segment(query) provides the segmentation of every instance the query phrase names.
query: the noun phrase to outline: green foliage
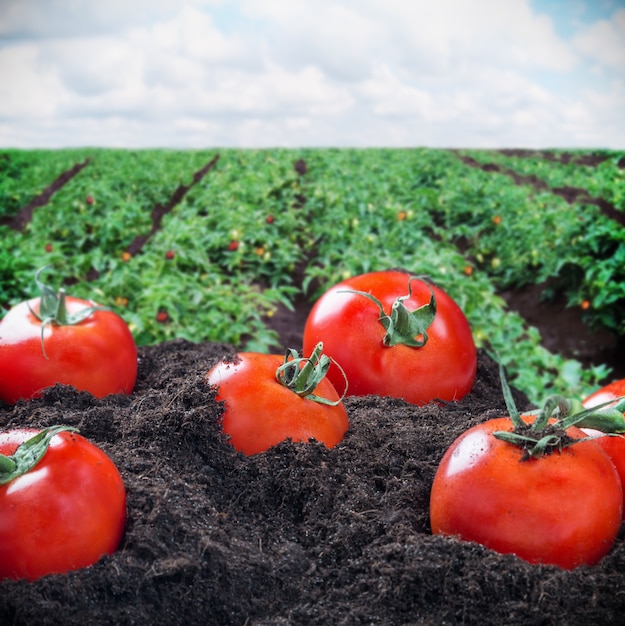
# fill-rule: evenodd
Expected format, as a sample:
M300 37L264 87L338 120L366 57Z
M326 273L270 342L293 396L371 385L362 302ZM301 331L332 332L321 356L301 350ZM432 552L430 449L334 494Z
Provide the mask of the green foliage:
M467 166L454 151L421 149L221 150L216 164L202 177L200 173L217 154L213 151L83 149L52 151L6 150L0 154L0 219L12 217L65 171L89 159L88 164L38 208L22 233L0 224L0 303L6 307L34 294L34 271L51 263L72 294L112 307L128 321L139 345L181 336L194 341L220 341L263 351L274 349L277 337L265 324L280 304L289 307L302 287L311 300L337 281L362 272L398 267L432 278L458 302L469 318L478 345L496 351L508 368L511 382L538 399L549 392L588 393L608 372L602 367L586 370L577 363L544 350L538 331L508 309L496 290L547 281L565 293L571 306L589 301L588 322L625 332L620 312L625 298L623 230L592 204L570 204L551 190L516 185L510 176ZM551 160L505 156L496 152L463 152L482 162L496 162L542 178L552 187L573 182L622 206L622 154L606 152L600 166L567 165ZM307 168L294 167L301 158Z
M600 204L611 204L616 211L625 211L625 153L604 151L591 153L573 152L573 159L564 163L557 160L559 153L555 151L536 156L508 156L492 151L462 151L483 165L493 166L487 172L472 167L459 176L448 172L454 178L444 182L443 193L452 207L451 216L447 215L447 226L452 237L466 236L469 251L482 267L492 264L487 270L499 288L514 288L524 284L539 284L549 279L552 290L560 291L572 306L579 306L586 301L591 304L585 315L590 327L597 328L603 327L622 335L625 331L622 312L625 304L622 263L625 252L625 212L620 222L604 213ZM462 218L455 210L462 200L458 201L459 194L474 212L470 228L460 222ZM526 184L517 185L506 172L511 170L526 179ZM604 158L598 165L584 165L584 156ZM501 220L496 228L487 218L486 212L490 211ZM469 197L471 192L482 195L483 201ZM574 200L571 205L562 195Z

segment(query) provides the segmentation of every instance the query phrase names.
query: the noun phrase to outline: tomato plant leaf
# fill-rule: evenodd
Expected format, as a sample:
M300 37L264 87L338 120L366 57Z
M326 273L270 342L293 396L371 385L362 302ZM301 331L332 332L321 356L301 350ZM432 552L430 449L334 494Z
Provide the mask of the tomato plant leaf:
M516 406L509 384L508 384L503 363L499 360L499 371L503 395L507 410L515 428L523 427L525 423L524 423Z
M50 442L53 437L61 432L78 432L75 428L61 425L49 427L44 429L20 445L11 456L0 455L0 485L6 484L18 477L32 470L44 456L48 449Z

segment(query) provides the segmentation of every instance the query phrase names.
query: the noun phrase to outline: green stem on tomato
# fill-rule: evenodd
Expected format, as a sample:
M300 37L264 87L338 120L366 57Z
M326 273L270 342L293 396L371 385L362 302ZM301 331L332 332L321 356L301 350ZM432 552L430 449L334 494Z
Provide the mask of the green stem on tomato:
M506 379L504 368L500 361L499 368L504 399L513 425L513 431L497 431L492 434L497 438L522 448L525 453L524 458L536 458L582 441L587 438L576 439L566 435L566 430L572 426L599 430L608 435L617 435L625 432L625 417L622 412L625 407L624 398L619 398L587 409L577 400L571 400L557 394L549 396L533 422L528 424L521 417L514 401L509 384ZM550 424L550 418L555 418L555 422Z
M38 312L34 311L28 304L29 311L41 322L41 344L44 357L48 359L45 347L45 342L44 338L46 326L51 324L61 326L68 326L75 325L83 321L97 311L109 309L96 305L84 307L74 313L70 313L67 307L67 295L64 289L60 288L58 292L42 282L39 277L43 271L50 268L52 266L44 266L37 271L35 277L35 281L41 292Z
M427 330L434 320L436 315L436 299L433 291L430 286L430 301L413 311L409 311L403 302L412 296L411 281L420 278L416 276L410 276L408 280L408 294L397 298L391 308L391 314L387 315L381 302L370 293L356 290L340 290L345 293L352 293L366 297L378 306L380 313L379 320L386 332L383 338L383 345L390 347L401 344L417 348L425 346L428 340Z
M53 426L44 429L27 440L19 446L11 456L0 455L0 485L6 484L33 469L43 457L47 451L52 438L61 432L77 432L76 428L65 426Z
M323 353L323 343L319 342L309 357L300 357L297 351L293 349L287 349L284 362L276 371L276 379L283 385L301 397L323 404L334 406L339 405L347 393L347 379L344 372L338 363ZM326 375L329 368L332 363L338 366L344 377L346 384L344 392L337 401L332 401L317 395L313 393L317 386Z
M526 424L522 419L518 410L505 374L505 369L501 361L499 363L499 371L503 394L507 410L515 428L520 428Z

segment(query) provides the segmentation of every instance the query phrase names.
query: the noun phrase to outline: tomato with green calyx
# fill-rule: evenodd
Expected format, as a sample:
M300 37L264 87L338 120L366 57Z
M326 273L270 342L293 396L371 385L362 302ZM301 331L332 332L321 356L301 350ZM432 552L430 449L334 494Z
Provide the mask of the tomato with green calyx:
M0 400L12 404L21 399L30 399L41 395L42 390L58 383L72 386L81 391L87 391L98 397L119 393L129 394L133 390L137 373L137 349L133 336L124 320L115 313L92 302L68 296L63 290L56 292L39 281L40 269L35 279L42 292L42 296L21 303L10 309L0 323Z
M222 420L223 431L228 435L233 446L248 456L262 452L287 439L297 442L306 442L313 439L331 448L342 440L348 427L348 418L341 397L333 385L325 375L331 363L329 358L322 353L322 346L316 346L309 358L298 357L294 350L288 350L286 356L262 354L253 352L240 352L232 361L222 360L211 369L206 376L206 382L217 388L216 400L225 402Z
M625 435L621 434L605 433L599 428L582 428L587 435L594 437L597 443L601 446L611 459L614 464L625 488ZM625 396L625 379L613 381L613 382L599 389L591 394L583 400L583 406L589 408L607 405L611 410L625 411L625 404L623 400Z
M319 342L323 342L326 353L343 368L349 383L348 394L359 396L372 394L402 398L412 403L422 405L436 400L449 401L459 400L471 390L475 379L477 364L477 353L469 323L457 303L440 288L400 270L367 273L342 281L323 294L312 308L305 325L303 343L305 353ZM328 376L336 386L342 383L338 368L331 368Z
M621 523L623 507L623 493L618 473L607 455L596 442L586 437L578 426L600 422L607 428L605 415L595 416L593 410L577 410L574 404L560 397L551 397L537 416L519 415L508 391L506 396L510 416L490 420L472 427L455 440L443 457L433 481L430 502L431 532L476 542L501 553L512 553L529 562L555 565L565 569L596 564L613 546ZM612 425L616 431L624 428L623 416Z
M114 463L102 450L68 427L56 426L39 431L28 429L18 429L0 434L0 579L21 579L34 580L48 574L62 573L92 565L105 555L111 554L117 549L124 532L126 516L126 494L123 481Z

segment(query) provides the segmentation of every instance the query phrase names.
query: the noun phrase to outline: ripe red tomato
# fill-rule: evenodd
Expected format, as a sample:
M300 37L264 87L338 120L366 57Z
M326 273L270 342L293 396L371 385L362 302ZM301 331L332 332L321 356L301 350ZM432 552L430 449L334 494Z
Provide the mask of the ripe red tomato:
M73 386L79 390L87 391L98 397L116 393L132 393L137 373L137 348L126 322L114 312L96 307L95 303L48 290L40 297L21 303L10 309L0 323L0 400L10 403L39 396L42 390L58 383ZM56 321L50 320L49 308L62 311Z
M492 432L513 430L511 418L497 418L474 426L461 435L446 452L435 475L431 493L430 514L432 533L453 535L468 541L474 541L501 553L512 553L532 563L553 564L569 570L583 564L594 565L612 548L622 519L623 496L619 477L612 463L601 447L591 440L580 442L537 458L522 460L523 449L494 437ZM585 435L579 428L571 427L566 432L570 437L581 438Z
M103 451L78 434L65 431L53 436L45 454L34 468L0 487L0 578L34 580L49 573L62 573L91 565L104 555L113 553L117 548L123 535L126 517L126 497L123 481L113 462ZM20 429L0 434L0 453L7 456L13 454L17 447L39 432L31 429Z
M459 306L441 289L402 271L393 270L368 273L340 282L323 294L313 307L305 324L303 344L305 354L318 342L323 342L326 354L331 357L343 368L349 382L348 395L358 396L372 394L402 398L414 404L425 404L434 400L452 401L460 399L471 390L476 375L477 354L469 323ZM433 320L426 329L428 342L419 347L404 344L384 345L386 331L379 306L368 297L356 292L364 292L376 298L383 305L384 314L390 317L394 308L399 310L400 319L420 308L427 318L430 301L434 295L436 310ZM337 368L329 368L328 377L338 388L342 383L342 375ZM411 337L422 338L421 332Z
M623 486L625 486L625 435L608 436L598 430L583 428L582 430L588 435L595 437L597 442L609 456L614 464L620 477ZM583 401L583 405L588 408L594 407L599 405L625 396L625 379L614 381L591 394Z
M594 407L606 402L609 402L625 396L625 379L616 380L590 394L583 402L584 406L589 407Z
M221 361L207 373L207 383L218 387L216 399L224 402L223 429L236 449L248 455L259 453L287 439L297 442L307 442L312 438L331 448L342 440L348 427L348 419L346 411L335 388L327 378L322 378L312 393L333 402L339 402L332 407L298 395L277 380L276 371L284 362L284 357L250 352L237 354L236 362Z

